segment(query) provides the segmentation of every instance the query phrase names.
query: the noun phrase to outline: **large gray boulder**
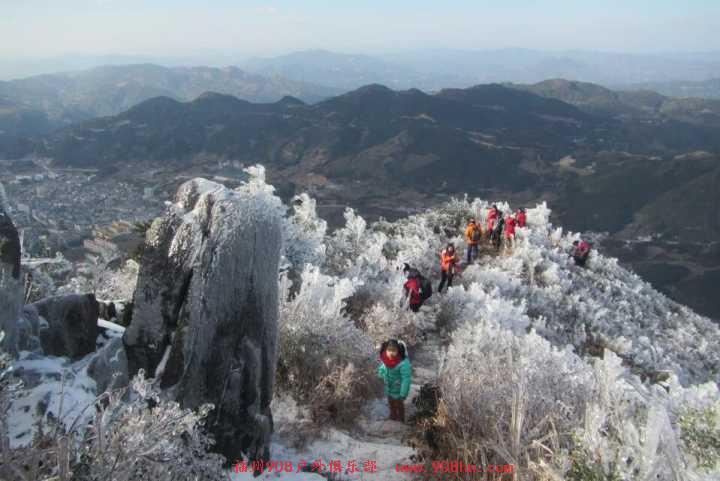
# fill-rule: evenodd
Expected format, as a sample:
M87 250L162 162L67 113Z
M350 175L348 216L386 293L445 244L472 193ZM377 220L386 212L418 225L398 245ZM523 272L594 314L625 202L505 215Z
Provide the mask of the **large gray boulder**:
M272 420L270 405L275 367L278 306L278 271L281 243L282 204L263 183L242 185L235 191L203 179L194 179L183 184L165 216L156 220L146 234L146 242L133 301L133 317L123 337L130 376L142 368L150 375L158 377L162 387L167 388L185 408L195 408L207 402L215 404L215 411L211 412L209 426L216 439L218 449L230 461L243 458L268 459Z
M76 360L96 350L96 341L100 331L97 325L99 310L98 302L93 294L74 294L49 297L23 307L21 326L21 341L31 343L34 337L38 338L44 355L63 356Z
M0 329L6 334L3 343L3 348L14 355L17 350L17 323L23 302L22 284L20 272L21 247L18 232L6 210L6 205L3 188L0 183Z

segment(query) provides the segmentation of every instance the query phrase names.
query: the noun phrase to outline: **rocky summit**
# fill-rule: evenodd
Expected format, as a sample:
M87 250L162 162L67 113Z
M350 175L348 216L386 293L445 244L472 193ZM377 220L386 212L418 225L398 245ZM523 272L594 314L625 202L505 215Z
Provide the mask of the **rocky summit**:
M135 294L133 318L123 338L130 374L134 375L141 369L156 377L184 407L195 408L211 402L215 407L210 424L221 452L229 459L236 459L246 453L251 459L267 457L272 421L269 405L272 398L278 311L278 286L277 279L281 242L281 211L278 198L251 195L245 187L236 192L216 183L202 179L195 179L182 184L166 215L156 220L148 231Z

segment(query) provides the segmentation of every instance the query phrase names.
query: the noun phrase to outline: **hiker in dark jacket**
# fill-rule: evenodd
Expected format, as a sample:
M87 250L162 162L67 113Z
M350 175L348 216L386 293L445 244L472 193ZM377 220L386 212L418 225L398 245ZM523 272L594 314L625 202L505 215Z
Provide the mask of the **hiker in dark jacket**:
M498 250L501 244L502 238L502 234L504 229L505 223L503 212L498 209L497 212L497 217L495 221L493 229L490 235L491 244Z
M382 378L384 382L384 394L388 397L388 401L390 412L390 419L404 422L404 400L408 396L412 377L412 370L405 343L394 339L390 339L382 344L380 350L380 363L377 369L378 376Z

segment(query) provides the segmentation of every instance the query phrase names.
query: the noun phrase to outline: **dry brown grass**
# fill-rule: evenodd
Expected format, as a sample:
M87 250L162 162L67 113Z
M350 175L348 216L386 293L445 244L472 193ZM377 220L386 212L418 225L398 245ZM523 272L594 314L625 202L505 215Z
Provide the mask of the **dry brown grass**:
M337 426L348 427L354 422L366 401L375 397L382 388L381 380L373 372L359 371L352 363L344 366L337 366L328 375L323 376L307 398L308 404L311 408L313 420L319 423L330 422Z

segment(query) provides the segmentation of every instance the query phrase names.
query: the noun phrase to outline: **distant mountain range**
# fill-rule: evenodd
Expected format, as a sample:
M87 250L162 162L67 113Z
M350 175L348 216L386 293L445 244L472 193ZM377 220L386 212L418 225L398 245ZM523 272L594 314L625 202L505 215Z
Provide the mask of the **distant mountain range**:
M418 88L427 92L439 91L444 88L464 88L487 82L531 83L551 78L592 81L607 85L647 81L684 80L678 83L634 84L626 90L657 86L663 92L713 97L720 81L704 80L710 76L720 77L720 54L648 55L628 55L574 51L552 52L517 49L470 51L435 49L380 56L352 55L319 50L304 51L271 58L257 58L243 62L242 67L166 67L150 64L100 66L89 70L43 75L0 82L0 151L16 151L27 137L96 117L118 114L149 98L164 96L183 101L191 100L206 91L228 94L253 102L274 102L285 96L292 96L310 104L370 84L383 84L395 89ZM649 110L671 111L674 117L684 110L697 111L707 106L660 99L655 93L631 94L617 92L608 95L623 98L619 100L636 114ZM592 98L589 103L618 102L611 99ZM717 113L712 106L710 115Z
M583 149L621 151L639 155L680 155L693 150L720 150L716 126L720 124L720 101L671 99L651 92L616 92L593 84L561 80L553 80L531 85L509 84L487 84L465 89L445 89L433 95L416 89L397 91L373 84L310 106L290 95L275 103L253 103L218 93L206 93L188 104L166 97L158 97L142 103L115 117L99 118L62 131L49 138L49 154L66 163L99 163L137 159L182 160L204 152L251 161L255 159L278 165L295 162L287 147L280 148L279 144L291 144L296 155L305 156L308 150L319 149L332 154L324 167L328 168L347 161L346 155L355 155L401 136L417 136L439 160L442 156L435 148L459 152L466 146L473 155L488 150L495 154L509 147L552 152L557 155ZM455 155L444 162L462 163L462 159ZM168 142L176 147L169 150ZM126 145L133 145L134 153Z
M398 188L427 193L464 192L479 194L488 189L567 197L572 210L564 213L566 224L585 230L620 231L631 225L640 209L646 217L640 225L651 226L652 232L673 236L682 228L676 220L663 217L664 209L649 206L655 201L666 203L662 196L676 190L682 191L702 177L713 178L720 170L717 154L720 150L719 117L703 108L675 111L664 106L670 100L658 95L616 93L595 85L553 80L530 86L488 84L465 89L445 89L431 96L419 90L396 91L374 84L310 106L290 96L274 103L258 104L211 92L185 104L163 96L148 100L120 115L92 120L47 137L37 151L64 164L108 168L120 163L148 160L185 163L205 157L234 159L247 163L263 162L288 183L310 174L320 174L337 183L364 182L369 189L391 192ZM704 189L692 193L695 205L715 205L718 190ZM715 239L720 233L720 219L711 222L706 230L692 235L697 239Z
M720 99L720 77L701 81L683 81L661 82L649 82L629 85L627 88L634 89L639 89L652 90L667 96L678 97L692 97L699 98Z
M370 84L380 84L397 89L417 88L427 90L453 86L469 86L467 80L449 73L444 73L434 70L426 73L416 69L412 66L372 56L344 54L322 50L308 50L270 58L254 58L241 64L243 69L267 76L280 76L303 82L319 83L348 91Z
M672 118L704 126L713 125L720 125L720 99L682 98L667 97L656 92L648 90L628 90L614 91L596 84L560 79L550 79L532 85L514 84L505 84L508 86L531 92L545 97L557 99L574 105L593 114L642 119L651 119Z
M246 72L237 68L183 67L168 68L150 64L99 67L84 71L43 75L4 82L0 81L0 128L5 134L30 135L97 117L118 114L152 97L165 96L179 100L191 100L208 90L228 94L255 102L274 102L287 95L292 95L310 103L338 94L339 90L286 79L277 76L266 77Z
M311 106L289 96L276 103L254 104L226 95L208 93L189 103L181 103L166 97L151 99L118 116L96 119L59 132L45 140L44 153L63 163L75 165L104 165L136 160L185 161L204 153L249 162L262 162L288 172L315 172L339 178L363 177L432 189L444 185L456 189L496 184L499 179L492 179L494 170L504 172L508 183L528 177L518 168L525 147L542 141L556 149L572 147L575 137L586 135L597 121L577 108L562 102L496 85L486 85L464 90L446 90L431 96L418 90L394 91L381 85L371 85Z
M302 51L270 58L256 58L240 64L243 69L262 74L278 74L294 80L317 83L347 90L371 83L379 83L398 89L418 88L427 91L450 87L462 88L489 82L535 83L550 78L563 78L614 86L647 82L700 81L720 77L720 52L699 53L631 54L584 51L544 51L524 49L478 50L424 49L415 51L375 56L343 54L322 50Z

